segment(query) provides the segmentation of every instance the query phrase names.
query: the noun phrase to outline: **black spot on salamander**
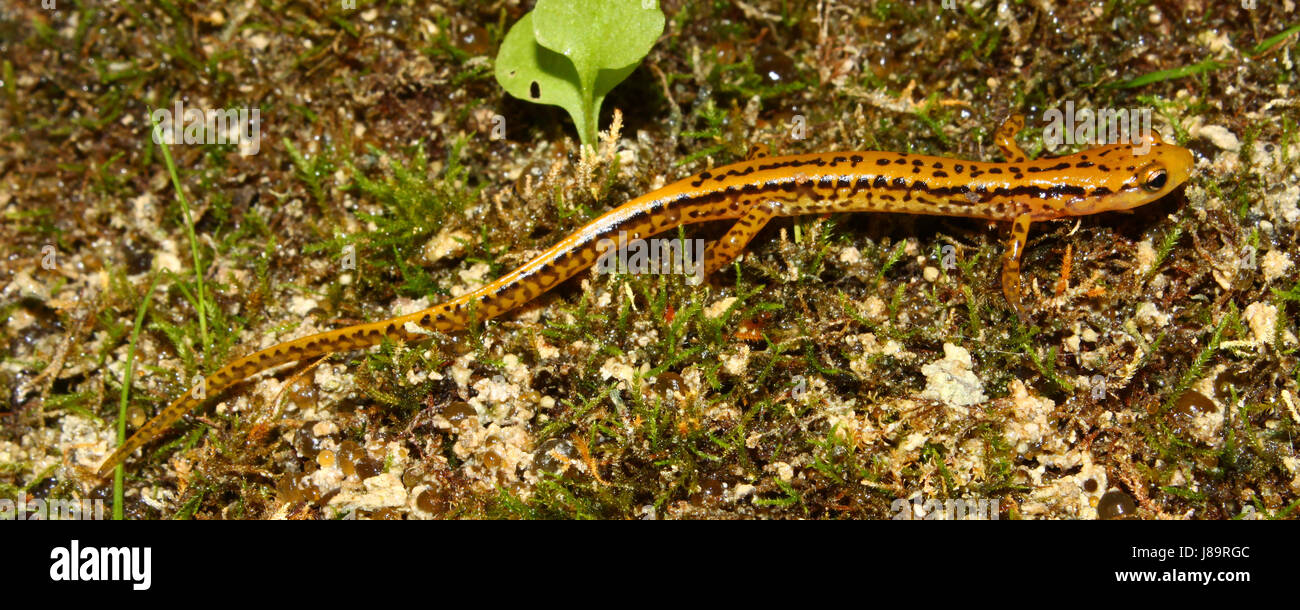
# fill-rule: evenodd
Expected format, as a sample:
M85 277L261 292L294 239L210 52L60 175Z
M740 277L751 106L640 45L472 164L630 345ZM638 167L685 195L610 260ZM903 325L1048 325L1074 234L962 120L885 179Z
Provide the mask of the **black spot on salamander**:
M955 164L953 168L954 171L959 174L963 172L964 168L963 164Z
M932 172L932 175L939 178L947 178L948 174L946 172L939 170L935 170L937 171Z
M792 180L784 183L781 187L783 191L788 192L794 192L798 185Z
M855 167L863 161L863 157L860 155L851 155L850 160L851 164Z
M884 193L880 195L880 199L887 201L896 201L896 197L892 195L887 193Z
M899 177L893 180L892 186L898 188L906 187L908 181L904 178Z
M390 322L386 328L386 333L390 334L390 335L395 333L397 328L395 323ZM428 317L426 313L426 318Z
M1089 168L1094 166L1093 162L1082 161L1075 164L1075 168Z
M1109 188L1105 187L1098 187L1092 191L1092 196L1104 196L1112 194L1112 192Z
M761 188L760 185L751 182L746 184L745 184L741 190L742 193L750 194L758 192Z
M1001 168L994 166L996 167L990 167L988 171L988 173L993 174L1002 174L1003 172Z
M888 188L888 180L883 176L876 176L876 177L873 183L873 188Z
M849 188L852 184L853 181L851 176L844 175L839 177L837 188Z
M902 200L905 202L911 201L912 197L910 190L909 192L905 193Z
M1098 166L1098 169L1103 172L1109 172L1110 168L1106 165L1103 164Z
M882 158L877 160L876 164L879 166L885 166L890 164L892 162L887 158Z
M818 184L820 188L827 189L832 188L835 182L835 177L827 175L828 176L823 176L819 179Z
M936 170L943 169L943 164L940 162L935 162L931 167Z
M920 167L913 167L912 172L914 174L920 173Z
M901 154L900 154L899 158L896 159L894 163L899 165L903 165L906 164L906 159L903 158Z
M1126 171L1133 171L1135 168L1136 167L1131 165L1126 167Z
M536 80L530 83L529 94L532 99L540 99L540 85Z
M1099 158L1107 155L1114 151L1116 149L1111 148L1107 148L1109 149L1104 150L1100 153L1098 155Z
M913 159L913 165L918 167L923 165L923 161L919 159L915 159L914 161Z
M974 167L972 167L970 174L970 178L976 178L986 172L979 170Z
M845 156L835 156L830 163L831 167L834 167L840 163L846 162L849 159Z

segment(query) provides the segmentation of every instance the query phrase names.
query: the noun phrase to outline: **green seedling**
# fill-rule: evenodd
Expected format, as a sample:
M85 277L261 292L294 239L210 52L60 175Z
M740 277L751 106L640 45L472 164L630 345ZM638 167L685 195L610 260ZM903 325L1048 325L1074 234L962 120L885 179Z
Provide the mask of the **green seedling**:
M597 140L599 111L605 95L633 71L663 31L665 18L656 0L538 0L535 9L521 18L507 33L496 59L495 76L506 92L520 99L563 107L572 117L584 147L594 147Z

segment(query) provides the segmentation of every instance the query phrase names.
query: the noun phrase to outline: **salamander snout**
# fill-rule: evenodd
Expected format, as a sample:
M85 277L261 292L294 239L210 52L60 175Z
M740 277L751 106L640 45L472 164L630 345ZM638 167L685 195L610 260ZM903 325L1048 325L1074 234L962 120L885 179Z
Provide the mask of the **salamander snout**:
M1136 157L1140 160L1147 158L1151 160L1139 167L1133 178L1136 183L1145 194L1145 202L1157 199L1177 188L1189 179L1194 163L1194 158L1189 150L1175 145L1161 144L1155 147L1146 155Z

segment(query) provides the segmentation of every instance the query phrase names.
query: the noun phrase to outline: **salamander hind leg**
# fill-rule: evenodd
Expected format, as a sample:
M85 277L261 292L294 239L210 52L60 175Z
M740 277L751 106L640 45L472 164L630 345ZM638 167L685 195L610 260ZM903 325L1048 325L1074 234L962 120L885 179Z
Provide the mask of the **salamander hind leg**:
M734 260L754 237L780 210L780 204L776 202L768 202L752 206L717 242L707 248L702 275L706 277Z
M1028 159L1027 155L1020 147L1016 141L1016 135L1024 128L1025 120L1023 115L1014 114L1007 117L995 133L994 142L1008 162L1023 162Z
M1020 286L1021 272L1021 259L1026 246L1028 233L1031 223L1031 216L1027 212L1016 217L1013 223L1010 239L1003 257L1003 264L1001 280L1004 296L1022 322L1027 322L1027 316L1022 306Z

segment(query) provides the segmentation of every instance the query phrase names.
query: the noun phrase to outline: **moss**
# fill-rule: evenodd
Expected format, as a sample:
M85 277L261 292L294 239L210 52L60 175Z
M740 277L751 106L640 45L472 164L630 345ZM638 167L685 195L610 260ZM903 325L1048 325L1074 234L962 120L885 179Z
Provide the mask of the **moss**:
M688 0L669 10L669 33L605 106L622 108L629 163L605 159L580 180L561 113L507 100L491 81L489 57L516 7L485 13L473 2L449 2L426 15L411 5L359 2L359 11L294 4L236 15L219 2L76 4L78 27L66 33L42 14L0 24L13 49L2 66L7 177L0 187L13 194L0 228L11 251L7 271L30 271L43 244L81 266L68 277L32 274L58 298L0 305L39 320L26 331L4 330L9 361L23 370L2 381L6 394L52 365L75 371L17 404L0 440L12 441L78 413L115 424L117 371L145 275L167 243L186 247L186 224L159 176L162 156L140 127L148 109L173 102L262 109L265 140L258 156L240 157L231 145L174 146L178 179L193 206L196 256L162 279L136 357L148 380L133 390L130 405L156 411L194 377L248 351L261 334L390 317L395 297L438 299L466 283L459 274L482 262L491 278L507 272L604 211L664 181L743 158L751 144L770 144L776 153L867 148L992 159L990 135L1003 115L1075 103L1099 107L1151 107L1176 138L1204 159L1186 193L1133 212L1035 225L1024 264L1033 324L1023 327L1002 300L998 279L1003 233L977 221L881 214L776 220L753 241L745 258L699 287L672 276L581 276L536 301L535 310L477 323L466 333L337 357L359 389L351 398L320 405L352 440L398 442L450 489L440 515L467 518L632 518L648 516L730 518L887 518L894 497L1001 497L1009 519L1024 516L1037 488L1024 474L1035 465L1006 438L1013 381L1052 401L1049 438L1084 452L1141 502L1143 514L1233 519L1247 506L1270 518L1296 518L1294 417L1283 396L1300 397L1296 360L1300 289L1294 266L1273 282L1229 258L1300 250L1270 209L1295 167L1296 114L1283 105L1245 117L1297 78L1279 59L1294 48L1295 27L1258 30L1283 15L1263 2L1253 17L1124 1L1058 9L1056 34L1044 38L1037 5L1011 3L1012 24L991 3L949 12L927 3L869 2L822 37L816 3L754 2L769 17L750 16L732 3ZM254 435L256 417L207 409L131 462L126 486L184 489L166 511L130 506L134 516L255 518L275 514L275 483L253 473L295 474L308 466L276 434ZM526 388L556 400L531 421L532 443L567 442L583 469L521 487L474 488L467 473L481 458L455 454L456 435L428 423L467 392L448 379L411 380L422 371L442 371L469 353L471 382L509 373L513 357L527 370ZM919 367L942 356L945 342L969 348L989 401L958 422L915 398L926 384ZM1214 398L1229 411L1218 438L1208 445L1177 423L1179 398L1204 382L1229 388ZM72 494L78 482L31 459L0 467L0 491L44 485ZM1275 340L1258 347L1246 311L1253 302L1277 307ZM422 248L443 230L469 236L461 253L429 264ZM66 298L102 268L108 286L99 303L76 305ZM1241 154L1223 153L1197 130L1220 125L1241 138ZM198 323L194 258L204 274L207 342ZM1067 244L1075 264L1063 295L1054 297ZM1155 256L1148 271L1133 270L1139 243L1149 240ZM1040 124L1018 136L1031 155L1043 151ZM1134 60L1132 40L1175 41ZM488 138L485 117L506 116L506 139ZM610 358L634 368L628 382L602 372ZM1169 320L1153 327L1136 312L1147 301ZM723 227L691 226L679 237L713 239ZM295 296L317 301L306 321L288 306ZM1210 49L1201 32L1220 32L1231 44ZM186 457L193 469L179 474L163 456ZM689 387L681 396L663 388L675 374ZM926 440L911 453L898 449L915 432ZM1105 379L1103 399L1079 380ZM945 246L953 246L955 269L941 264ZM1073 475L1048 468L1044 483ZM224 399L254 395L241 384ZM266 44L250 64L253 37ZM470 28L490 44L466 43ZM340 267L352 247L357 269ZM272 426L297 427L292 413Z

